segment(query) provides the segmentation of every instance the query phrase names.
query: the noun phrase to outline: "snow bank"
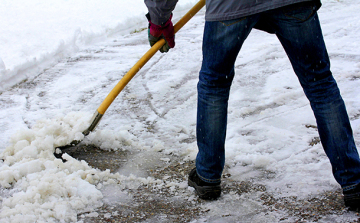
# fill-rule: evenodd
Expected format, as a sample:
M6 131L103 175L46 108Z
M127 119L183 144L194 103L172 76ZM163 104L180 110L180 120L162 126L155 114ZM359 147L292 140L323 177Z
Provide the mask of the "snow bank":
M0 31L1 35L0 42L0 91L5 90L14 85L24 80L32 78L43 71L43 70L56 64L62 58L71 56L80 49L88 44L96 42L112 35L122 33L126 34L137 30L146 27L147 23L145 16L147 9L142 0L132 0L131 4L125 0L108 0L104 1L96 0L88 0L69 1L65 0L53 1L47 1L35 0L31 1L21 0L4 0L0 5ZM175 12L190 8L197 1L191 0L187 0L179 2ZM177 19L180 15L175 15L173 19Z

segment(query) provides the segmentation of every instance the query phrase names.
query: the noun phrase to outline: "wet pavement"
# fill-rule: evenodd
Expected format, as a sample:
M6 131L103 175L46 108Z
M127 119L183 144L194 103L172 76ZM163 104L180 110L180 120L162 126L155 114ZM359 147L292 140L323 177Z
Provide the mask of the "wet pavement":
M82 213L78 215L78 220L85 222L195 222L235 222L244 220L244 216L240 217L228 211L215 217L209 214L213 205L221 201L205 201L196 197L194 191L185 186L181 187L162 186L147 184L134 189L120 189L119 185L108 185L101 189L104 196L104 205L90 213ZM344 206L341 190L327 191L319 195L305 199L301 199L295 196L277 198L275 194L269 193L264 185L259 184L249 181L236 182L231 179L231 175L225 169L222 184L222 197L228 198L234 197L231 202L239 203L245 201L234 198L240 196L252 197L257 204L253 211L255 215L271 216L280 212L282 217L277 220L281 222L331 222L334 216L345 215L349 213ZM103 170L109 169L113 172L121 171L121 168L136 160L142 152L116 151L104 151L92 145L81 145L71 155L77 159L86 161L90 166ZM164 165L157 165L156 159L165 159L159 151L157 156L152 157L153 168L146 166L144 170L149 177L167 182L179 182L186 185L188 172L195 166L193 161L180 161L179 157L169 155L169 161ZM343 222L360 222L360 217L359 219ZM124 171L129 173L129 168Z

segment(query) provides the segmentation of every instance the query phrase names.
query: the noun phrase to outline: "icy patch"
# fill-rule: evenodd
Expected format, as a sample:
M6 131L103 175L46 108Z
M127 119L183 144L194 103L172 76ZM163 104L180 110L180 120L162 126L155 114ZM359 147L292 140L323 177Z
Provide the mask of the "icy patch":
M128 162L122 167L118 170L118 172L126 176L133 175L140 177L147 177L148 175L147 171L154 169L156 169L162 167L163 163L159 162L162 160L160 160L162 155L161 153L157 153L146 151L139 151L141 152L135 154L129 158Z
M217 223L226 222L278 222L278 217L272 213L268 214L265 217L263 211L264 209L260 202L256 201L256 195L245 195L241 196L233 194L224 195L215 202L211 202L205 203L202 207L207 213L206 220L202 221L201 220L198 222L219 222ZM239 205L239 200L240 202L241 205Z
M103 186L101 190L104 197L103 200L103 202L109 205L124 204L130 203L132 200L132 196L128 193L125 191L121 190L118 186L113 184L111 184Z

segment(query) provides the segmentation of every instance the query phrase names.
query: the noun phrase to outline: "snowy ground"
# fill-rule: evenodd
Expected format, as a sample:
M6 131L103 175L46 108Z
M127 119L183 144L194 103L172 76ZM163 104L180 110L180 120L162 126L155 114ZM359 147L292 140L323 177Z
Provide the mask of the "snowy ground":
M0 222L53 222L59 221L72 222L81 221L86 217L96 217L98 208L114 203L125 205L138 204L131 192L141 187L164 188L173 196L173 203L186 200L202 210L194 222L278 222L286 216L287 221L296 221L286 212L269 212L260 198L259 191L244 193L225 193L218 201L197 203L192 189L187 187L186 176L181 179L174 179L169 176L158 179L149 174L150 169L161 169L173 163L188 163L194 159L197 151L195 138L196 88L198 72L200 68L204 11L200 11L176 36L176 47L167 54L156 54L128 85L113 103L104 116L96 131L88 136L83 142L108 150L114 150L135 155L131 157L112 173L91 167L85 162L72 159L64 164L53 156L54 147L82 137L80 133L89 125L88 121L102 101L120 79L149 48L145 32L146 23L139 15L133 22L134 30L125 25L114 26L111 32L103 31L94 36L87 36L91 41L69 47L64 46L54 49L46 48L51 53L37 56L39 62L32 61L16 63L17 59L7 60L4 55L0 54L4 64L1 77L3 90L0 96L1 132L0 152L3 160L0 164L1 203ZM295 196L300 199L316 198L329 191L336 191L340 188L332 177L330 165L318 141L315 119L282 48L274 36L254 30L245 43L236 64L236 76L233 84L229 108L229 120L226 150L226 173L232 182L249 182L266 188L266 192L276 199ZM350 116L357 146L360 147L360 40L360 3L355 0L344 1L326 0L319 13L326 42L332 63L332 70L339 85ZM347 222L357 219L356 213L345 212L321 216L320 221ZM186 13L187 5L179 6L175 19ZM166 220L166 214L147 220L152 221L157 218ZM65 49L66 54L58 53L58 49ZM106 217L117 215L115 210ZM162 202L169 203L169 197ZM106 13L94 10L101 15Z

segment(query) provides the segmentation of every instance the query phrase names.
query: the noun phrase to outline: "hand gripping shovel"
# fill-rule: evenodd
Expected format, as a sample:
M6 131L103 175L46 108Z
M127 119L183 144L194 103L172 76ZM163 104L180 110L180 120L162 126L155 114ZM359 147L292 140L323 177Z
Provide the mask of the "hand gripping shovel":
M165 43L165 39L160 39L157 43L152 46L143 56L123 77L112 90L107 96L98 108L94 114L92 118L90 126L83 132L83 135L86 136L95 129L104 114L110 105L124 88L128 83L137 73L150 59ZM205 4L205 0L201 0L189 10L174 26L174 31L175 33L181 29ZM81 140L74 140L68 145L57 147L54 154L56 158L59 158L65 161L62 157L62 153L63 154L70 150L81 142Z

